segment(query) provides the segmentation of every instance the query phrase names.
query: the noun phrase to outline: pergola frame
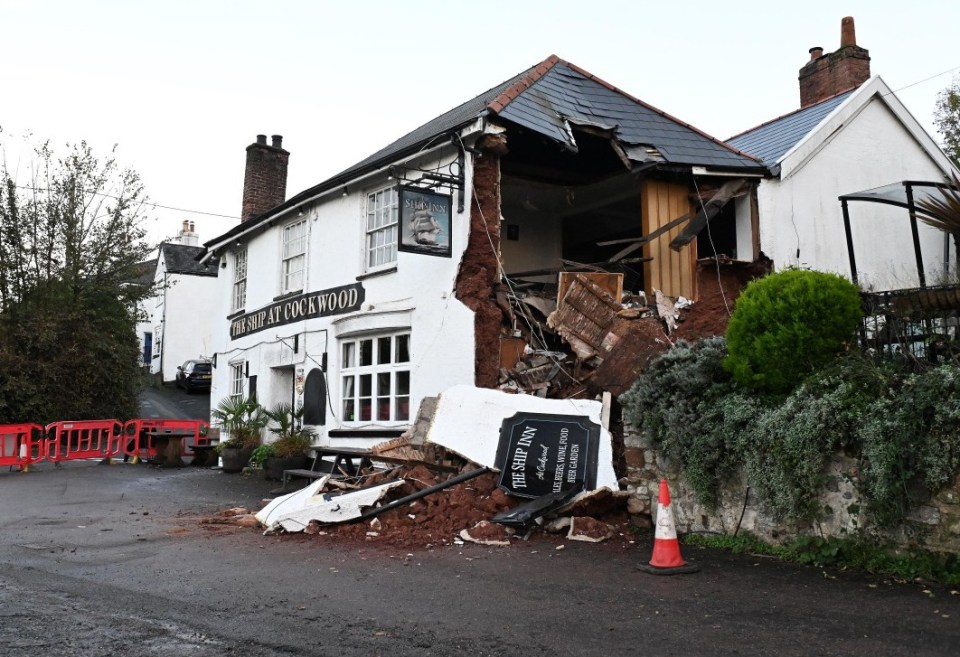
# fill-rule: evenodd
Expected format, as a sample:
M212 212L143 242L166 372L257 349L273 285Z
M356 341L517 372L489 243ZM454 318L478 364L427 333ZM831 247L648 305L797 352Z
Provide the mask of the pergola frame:
M853 284L859 285L848 204L849 201L875 202L908 209L920 289L927 288L917 222L916 190L928 197L943 196L940 190L953 189L952 185L942 182L920 181L903 181L876 188L840 196L848 254ZM949 263L949 235L945 244L945 262Z

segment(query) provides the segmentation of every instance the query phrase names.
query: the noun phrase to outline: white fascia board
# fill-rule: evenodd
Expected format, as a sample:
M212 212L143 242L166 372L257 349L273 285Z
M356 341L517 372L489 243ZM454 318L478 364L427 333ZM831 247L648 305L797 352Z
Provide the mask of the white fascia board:
M254 516L257 520L268 527L267 532L276 531L279 527L289 532L303 532L312 520L325 524L333 524L350 521L360 517L364 512L372 507L390 490L404 484L404 480L391 481L369 488L346 492L341 494L324 494L323 489L330 477L328 475L300 490L275 499Z
M451 146L450 142L444 141L428 148L423 149L407 157L393 161L365 174L344 182L343 184L321 192L304 200L297 205L289 207L262 220L228 239L212 244L200 263L205 263L212 257L214 252L220 249L258 229L262 228L264 223L268 224L323 198L335 194L341 194L344 187L348 187L359 184L373 177L380 176L391 167L410 162L442 148ZM484 130L485 120L481 117L461 130L459 134L461 139Z
M752 178L757 179L764 178L766 174L762 173L756 173L729 171L716 170L703 166L692 166L691 171L693 175L698 176L724 177L741 178Z
M875 99L883 102L918 144L943 171L945 175L955 170L950 161L933 139L925 131L880 76L874 76L856 90L853 94L837 107L803 138L780 158L776 163L781 167L780 176L781 180L788 178L803 167L821 150L847 125L851 122Z

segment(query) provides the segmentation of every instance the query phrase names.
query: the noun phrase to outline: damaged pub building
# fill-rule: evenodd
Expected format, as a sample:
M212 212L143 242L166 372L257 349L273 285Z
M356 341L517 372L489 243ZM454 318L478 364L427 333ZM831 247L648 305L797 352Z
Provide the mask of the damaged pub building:
M221 318L211 400L254 393L264 407L284 401L306 408L305 420L324 443L364 446L409 425L421 401L459 383L560 398L622 392L635 378L644 353L662 350L670 341L678 308L717 294L716 262L735 277L749 275L757 258L755 183L766 171L761 163L555 56L427 123L339 175L284 201L288 154L278 136L248 146L243 222L205 245L204 257L221 257ZM697 237L709 224L710 238Z
M553 56L423 125L336 176L286 198L287 153L279 135L248 145L241 224L205 244L201 259L220 258L219 286L211 406L225 399L253 397L267 409L282 402L304 410L303 423L315 431L314 448L328 452L364 450L386 456L383 445L415 454L418 461L446 462L443 455L425 458L425 446L441 446L475 464L503 470L496 443L514 413L556 414L554 403L603 425L598 486L616 487L626 468L616 397L629 388L649 362L676 341L722 334L733 302L745 283L773 268L761 249L758 191L778 175L776 168L653 107L567 61Z

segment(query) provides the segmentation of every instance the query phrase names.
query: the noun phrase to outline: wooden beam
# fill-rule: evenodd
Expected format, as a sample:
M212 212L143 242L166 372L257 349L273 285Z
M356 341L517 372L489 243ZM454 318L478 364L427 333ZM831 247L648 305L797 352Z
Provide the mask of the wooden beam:
M700 209L684 230L670 242L670 248L676 251L689 244L707 225L710 220L719 214L728 201L749 192L749 184L747 180L742 178L737 178L723 184L720 188Z
M669 222L647 235L635 240L633 244L631 244L620 251L610 258L610 262L615 262L621 260L628 255L643 247L643 245L655 239L684 222L689 220L689 213L682 216Z

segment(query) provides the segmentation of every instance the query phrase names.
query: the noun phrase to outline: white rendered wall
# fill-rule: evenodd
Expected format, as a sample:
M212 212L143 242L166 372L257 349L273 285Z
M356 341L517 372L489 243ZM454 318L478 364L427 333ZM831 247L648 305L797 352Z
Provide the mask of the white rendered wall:
M175 380L177 366L190 359L207 358L213 354L214 346L212 335L216 319L211 312L212 299L220 293L217 277L180 274L167 274L168 285L164 293L164 301L162 357L162 376L166 383Z
M839 196L905 180L942 180L942 170L920 147L883 103L874 99L816 153L797 168L790 169L790 156L784 162L784 170L791 170L784 180L772 179L761 182L758 193L761 251L773 260L776 268L799 267L839 273L851 277ZM850 202L849 207L856 260L861 287L880 290L917 287L918 281L908 212L904 209L876 203ZM943 233L920 223L919 227L927 284L933 284L943 270Z
M163 323L165 303L165 289L164 282L166 278L165 261L160 253L154 279L154 289L158 291L155 296L145 301L150 314L150 321L153 331L153 352L150 364L150 373L155 375L161 372L162 358L160 354L163 344ZM158 345L158 338L161 343Z
M468 157L466 176L467 185L464 212L457 213L458 194L452 200L451 258L399 252L395 269L372 275L365 271L365 206L367 194L395 183L384 175L363 184L348 183L349 195L331 194L302 209L308 220L307 268L304 293L359 283L365 288L365 299L359 312L304 320L267 329L235 339L229 339L229 305L235 262L232 252L226 255L228 264L219 277L221 311L217 316L215 345L218 353L210 405L214 406L230 392L230 362L247 361L250 375L256 375L258 399L265 406L289 399L289 390L276 390L277 383L286 384L290 378L272 368L300 368L306 373L319 366L327 352L327 380L333 411L328 408L326 426L317 428L319 443L328 442L327 430L377 426L402 427L409 422L341 422L339 345L338 337L410 328L411 417L424 397L434 395L453 385L474 383L474 348L473 313L453 296L458 266L468 239L472 167ZM282 227L290 222L277 220L273 228L253 238L248 244L247 298L244 310L250 312L270 305L280 293ZM452 149L440 158L420 163L423 168L450 163L456 156ZM299 351L293 353L293 336L299 335ZM291 211L288 219L297 220L297 211Z

